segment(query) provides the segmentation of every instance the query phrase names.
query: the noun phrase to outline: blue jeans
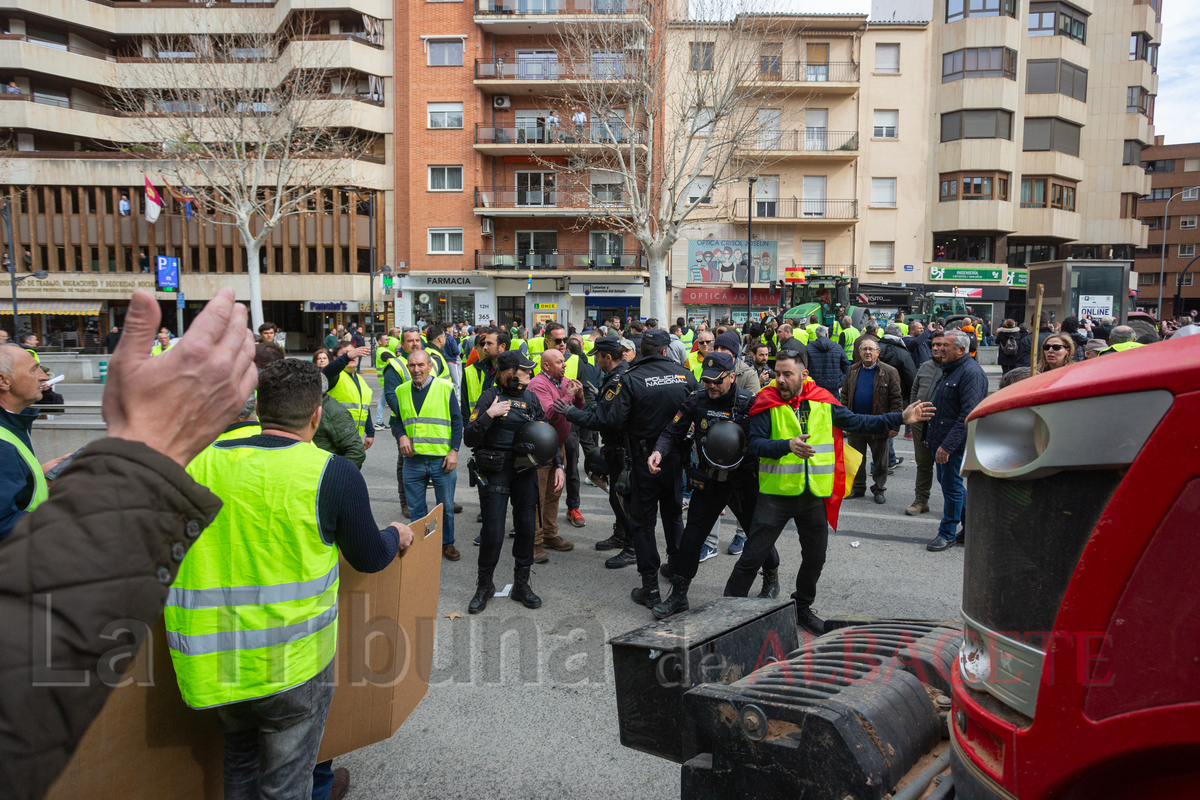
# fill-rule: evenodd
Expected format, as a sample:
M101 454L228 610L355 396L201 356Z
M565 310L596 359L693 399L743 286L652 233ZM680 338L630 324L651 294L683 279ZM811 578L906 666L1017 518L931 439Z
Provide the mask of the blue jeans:
M376 414L376 427L380 428L384 426L386 416L390 416L390 410L387 404L385 394L382 388L380 388Z
M443 546L454 544L454 495L457 475L456 471L446 472L443 465L444 456L415 455L403 458L403 472L405 495L412 519L419 519L428 513L426 497L426 485L430 480L434 487L436 502L443 505Z
M946 464L936 464L936 475L944 497L944 505L943 518L939 528L939 535L948 539L955 539L962 519L965 502L965 488L960 472L965 453L965 448L951 454Z
M331 795L332 786L334 778L332 763L332 758L330 760L318 763L313 770L313 781L312 800L327 800Z

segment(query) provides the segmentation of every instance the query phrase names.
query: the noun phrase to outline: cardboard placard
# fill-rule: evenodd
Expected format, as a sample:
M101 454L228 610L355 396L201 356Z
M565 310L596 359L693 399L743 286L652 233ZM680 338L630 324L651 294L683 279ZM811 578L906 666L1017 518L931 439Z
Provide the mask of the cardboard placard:
M426 695L431 668L440 576L442 505L410 525L414 533L413 545L386 569L374 574L357 573L343 559L340 568L336 686L318 759L330 759L391 737ZM221 800L223 743L215 711L193 711L182 701L168 651L164 627L160 619L126 676L125 683L112 691L100 715L93 721L69 764L47 795L47 800L119 800L170 796L174 800Z

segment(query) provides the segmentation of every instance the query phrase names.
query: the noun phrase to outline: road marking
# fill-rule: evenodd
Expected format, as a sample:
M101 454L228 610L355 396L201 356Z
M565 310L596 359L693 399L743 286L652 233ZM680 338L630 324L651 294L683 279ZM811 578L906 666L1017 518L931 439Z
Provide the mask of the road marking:
M917 523L938 526L941 520L936 518L929 518L923 519L919 517L910 517L903 515L888 515L865 512L841 510L838 516L847 516L860 517L884 520L895 522Z

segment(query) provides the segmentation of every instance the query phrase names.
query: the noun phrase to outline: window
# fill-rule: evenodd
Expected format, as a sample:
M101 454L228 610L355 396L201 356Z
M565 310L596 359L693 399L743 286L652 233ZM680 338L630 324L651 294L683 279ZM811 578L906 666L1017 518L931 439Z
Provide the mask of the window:
M1184 165L1183 172L1193 172L1200 171L1200 158L1186 158L1184 161Z
M1081 126L1056 118L1025 118L1023 150L1028 152L1047 151L1054 151L1078 157L1079 153Z
M898 110L875 110L873 114L874 122L873 134L874 138L894 139L898 137Z
M1156 73L1158 44L1153 44L1152 38L1147 32L1132 33L1130 38L1129 61L1142 60L1151 64L1152 70Z
M968 17L992 17L1004 15L1012 17L1016 17L1016 0L947 0L946 22L953 22Z
M958 197L958 182L957 178L947 178L943 175L940 185L940 191L939 202L950 202L957 201Z
M1193 286L1193 277L1194 273L1188 272L1182 276L1182 286Z
M623 190L624 186L622 174L611 170L596 169L591 171L590 178L590 187L593 200L602 204L618 204L624 201Z
M693 71L709 70L713 70L714 48L714 43L710 42L690 43L690 64L689 68Z
M1075 187L1057 183L1051 183L1051 191L1050 204L1052 208L1069 211L1075 211Z
M1178 257L1185 257L1189 258L1195 256L1195 244L1178 244Z
M1141 159L1142 143L1136 140L1125 140L1123 152L1123 165L1140 165Z
M1138 285L1151 285L1157 283L1157 274L1153 273L1138 273Z
M1135 86L1127 88L1127 102L1126 113L1140 113L1148 117L1152 117L1152 109L1153 99L1148 90L1139 86Z
M1172 159L1164 159L1166 160L1143 161L1142 165L1147 174L1167 174L1175 172L1175 161Z
M1164 217L1160 216L1143 218L1142 222L1147 225L1148 230L1153 231L1164 230ZM1169 229L1169 219L1167 224Z
M463 254L463 228L429 228L428 233L428 254Z
M980 173L968 173L956 172L939 175L940 187L939 202L950 202L958 200L994 200L1007 201L1009 197L1009 187L1010 173L1004 172ZM961 185L961 196L957 191Z
M1076 185L1056 178L1034 177L1022 178L1021 189L1021 208L1053 208L1070 211L1075 211Z
M947 142L962 139L978 139L995 138L1011 140L1012 112L1002 109L972 109L942 114L941 123L941 142Z
M1195 201L1200 199L1200 187L1191 187L1183 189L1180 201Z
M428 129L463 129L463 105L460 101L456 103L427 103Z
M986 236L951 234L934 234L934 261L971 262L990 262L992 255L992 237Z
M900 74L900 44L885 44L877 43L875 50L875 74Z
M954 51L943 55L943 83L965 79L1002 77L1015 80L1017 57L1016 51L1007 48L997 47L995 48L971 48Z
M1027 94L1059 93L1081 101L1086 101L1087 83L1087 70L1060 59L1051 60L1031 60L1027 62Z
M869 269L873 271L894 271L894 242L890 241L871 241L869 244Z
M871 178L871 206L877 207L896 208L896 178Z
M461 66L463 62L463 56L464 48L462 39L456 38L454 39L431 39L427 41L429 66Z
M689 183L687 194L687 202L689 205L699 199L699 205L712 205L711 189L713 180L711 177L700 177Z
M429 166L429 191L463 191L463 166Z
M962 196L964 200L980 199L989 200L993 198L993 179L989 176L976 176L962 178Z
M765 43L760 47L759 64L760 77L771 80L779 80L782 76L782 45L778 43Z
M1196 229L1198 217L1197 215L1183 215L1179 217L1179 227L1181 230L1188 229Z
M1030 4L1028 28L1028 36L1046 36L1061 35L1082 43L1086 43L1086 23L1088 14L1064 2L1035 2Z
M1167 188L1157 188L1152 190L1151 194L1148 199L1152 201L1164 201L1169 199L1173 193L1171 189Z
M694 137L707 137L712 131L713 127L714 115L712 109L704 108L698 108L692 107L690 114L690 120Z

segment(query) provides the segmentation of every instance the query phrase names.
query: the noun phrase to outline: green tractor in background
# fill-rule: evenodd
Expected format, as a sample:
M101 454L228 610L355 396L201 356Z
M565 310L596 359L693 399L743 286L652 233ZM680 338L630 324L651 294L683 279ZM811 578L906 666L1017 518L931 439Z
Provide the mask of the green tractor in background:
M944 318L950 321L967 315L966 299L949 292L923 293L920 289L892 284L859 284L856 278L827 275L809 275L805 283L788 285L785 290L790 292L784 318L794 325L806 323L810 316L816 315L819 324L834 330L834 321L850 315L854 327L861 330L864 317L869 314L891 318L898 310L905 313L906 321Z

